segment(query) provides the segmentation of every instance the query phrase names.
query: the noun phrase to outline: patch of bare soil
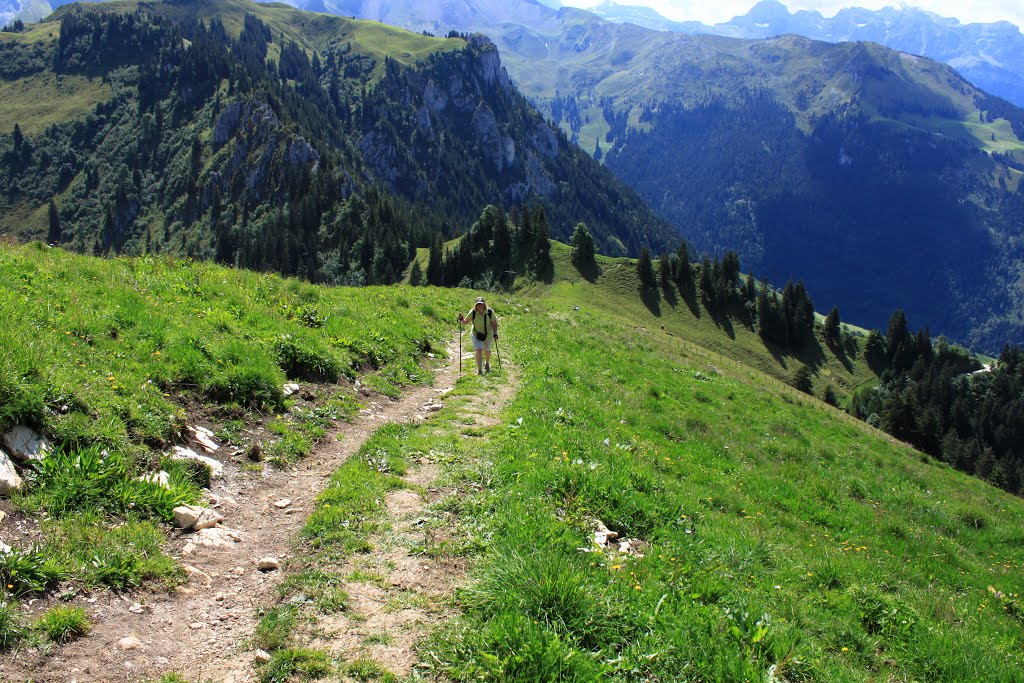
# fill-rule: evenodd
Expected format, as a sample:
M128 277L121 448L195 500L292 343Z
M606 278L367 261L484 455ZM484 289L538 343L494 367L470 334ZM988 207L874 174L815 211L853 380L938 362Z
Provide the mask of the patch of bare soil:
M396 401L381 397L323 441L309 457L290 470L253 474L225 462L225 477L215 482L208 499L226 518L222 525L238 533L220 533L222 545L202 545L195 534L174 531L169 552L182 563L189 575L188 583L170 593L114 594L106 591L75 598L86 608L94 627L90 635L45 654L30 649L0 659L0 680L45 682L132 681L155 679L172 670L192 681L254 681L253 655L249 645L257 623L257 607L274 603L281 571L260 571L256 565L261 558L274 557L286 563L297 535L331 474L385 422L427 420L426 406L434 403L457 379L456 353L453 348L446 366L437 369L434 387L412 387ZM353 601L349 617L324 627L334 629L330 642L317 643L335 651L361 648L398 673L412 665L412 645L419 636L419 626L428 626L439 617L431 598L449 593L458 567L446 560L437 562L410 556L404 544L416 528L416 519L426 502L405 490L387 501L399 523L393 540L381 544L368 560L387 568L385 588L361 583L346 586ZM479 423L487 423L497 400L506 401L513 390L509 384L480 404ZM427 487L439 471L431 465L419 467L409 475L410 482ZM367 643L366 634L382 634Z

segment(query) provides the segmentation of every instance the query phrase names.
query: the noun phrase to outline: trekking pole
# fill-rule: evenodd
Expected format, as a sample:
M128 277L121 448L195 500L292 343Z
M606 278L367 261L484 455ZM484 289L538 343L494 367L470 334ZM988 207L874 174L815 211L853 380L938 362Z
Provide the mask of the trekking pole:
M462 370L462 345L463 327L461 321L461 312L459 318L459 327L458 331L459 337L459 372L461 376Z
M498 338L495 334L494 342L496 354L498 359L499 371L501 371L502 367L501 363L500 350L498 346Z

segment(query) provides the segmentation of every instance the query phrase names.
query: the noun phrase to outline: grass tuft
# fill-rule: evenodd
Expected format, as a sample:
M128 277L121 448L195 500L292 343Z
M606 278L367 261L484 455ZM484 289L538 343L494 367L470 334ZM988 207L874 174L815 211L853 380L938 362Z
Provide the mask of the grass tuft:
M34 626L35 630L40 631L48 640L58 643L64 643L75 638L87 634L91 627L90 622L83 608L78 607L58 606L49 610L38 619Z

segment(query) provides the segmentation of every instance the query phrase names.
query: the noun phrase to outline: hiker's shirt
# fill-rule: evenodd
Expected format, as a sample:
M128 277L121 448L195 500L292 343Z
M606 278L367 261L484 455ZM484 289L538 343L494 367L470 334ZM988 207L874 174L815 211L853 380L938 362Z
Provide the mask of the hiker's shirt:
M494 336L493 324L497 319L492 309L488 308L484 314L477 313L475 307L465 316L471 320L474 332L486 333L486 339L482 341L492 341Z

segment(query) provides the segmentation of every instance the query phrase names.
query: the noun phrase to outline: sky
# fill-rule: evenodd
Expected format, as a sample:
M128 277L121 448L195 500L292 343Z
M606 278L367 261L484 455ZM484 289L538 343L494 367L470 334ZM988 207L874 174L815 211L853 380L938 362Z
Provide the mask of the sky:
M780 0L792 11L803 9L815 9L829 18L845 6L854 6L875 9L902 4L913 6L947 17L954 17L964 23L1008 20L1024 28L1024 0L908 0L902 3L897 0ZM706 0L614 0L617 4L651 7L668 18L679 21L696 20L711 23L725 22L735 16L745 14L758 0L717 0L713 3ZM562 0L562 4L580 7L587 7L600 4L600 0Z

